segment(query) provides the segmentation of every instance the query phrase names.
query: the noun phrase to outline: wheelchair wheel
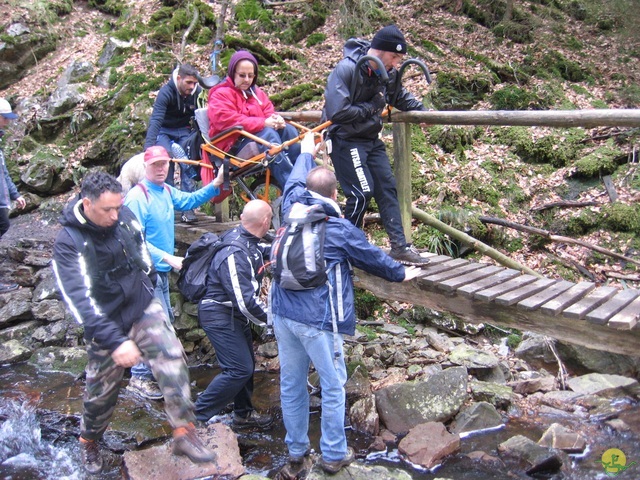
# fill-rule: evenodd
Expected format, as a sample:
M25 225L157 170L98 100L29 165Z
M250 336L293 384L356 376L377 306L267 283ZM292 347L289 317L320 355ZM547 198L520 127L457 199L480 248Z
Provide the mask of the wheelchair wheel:
M282 188L271 175L268 192L266 188L266 175L263 174L257 177L250 185L250 189L255 198L263 200L270 204L276 199L282 195Z
M266 189L266 175L263 174L257 177L251 184L250 189L254 197L265 201L271 205L273 210L272 225L275 231L280 227L280 204L282 200L282 189L271 175L268 192Z

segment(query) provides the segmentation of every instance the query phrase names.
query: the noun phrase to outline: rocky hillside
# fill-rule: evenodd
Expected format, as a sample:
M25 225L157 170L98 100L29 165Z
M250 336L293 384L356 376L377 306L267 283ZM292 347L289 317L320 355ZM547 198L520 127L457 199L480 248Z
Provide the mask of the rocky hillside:
M592 0L392 0L384 3L371 0L261 2L257 0L210 1L138 0L18 0L0 5L0 95L8 99L21 116L3 140L13 178L27 197L35 221L23 222L38 230L40 218L54 219L61 204L88 169L100 167L117 174L122 162L140 151L155 93L178 62L194 63L205 76L211 73L210 56L216 37L225 39L217 67L221 75L229 57L238 48L250 49L261 60L260 81L282 111L320 110L326 75L341 56L342 42L351 35L370 38L380 26L395 22L405 33L410 44L409 55L425 61L435 81L429 86L418 71L405 74L405 85L429 106L441 110L521 110L615 108L637 108L640 104L640 42L634 28L640 15L631 0L602 1ZM587 247L593 244L636 260L640 245L640 180L636 171L639 128L560 129L512 127L465 127L446 126L414 127L413 197L418 207L504 251L525 265L548 275L639 287L640 277L634 261L621 261ZM415 245L455 255L467 253L455 241L430 227L414 224ZM583 245L566 243L485 223L479 216L499 218L581 241ZM368 230L373 241L385 245L385 234L375 225ZM609 178L618 200L612 203L602 179ZM569 209L552 205L559 202L572 202Z

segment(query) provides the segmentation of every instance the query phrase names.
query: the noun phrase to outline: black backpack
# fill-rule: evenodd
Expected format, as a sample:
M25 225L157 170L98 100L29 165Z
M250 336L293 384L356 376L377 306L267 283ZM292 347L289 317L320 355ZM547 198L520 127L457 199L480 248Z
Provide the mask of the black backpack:
M326 263L324 257L324 247L327 222L328 218L322 205L318 204L309 206L298 203L294 203L286 216L282 225L279 229L271 248L271 258L274 263L273 270L273 279L283 288L293 290L305 290L315 288L327 282Z
M224 235L221 237L216 234L211 232L205 233L188 248L184 259L182 265L177 282L178 288L182 294L189 302L196 303L205 295L207 287L206 283L208 271L214 256L224 246L235 245L250 254L249 250L244 244L237 242L224 242Z

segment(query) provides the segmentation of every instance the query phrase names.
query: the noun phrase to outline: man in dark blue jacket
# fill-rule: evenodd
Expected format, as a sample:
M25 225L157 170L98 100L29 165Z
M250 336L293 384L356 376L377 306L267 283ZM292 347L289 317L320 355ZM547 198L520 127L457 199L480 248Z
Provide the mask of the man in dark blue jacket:
M378 31L371 42L353 39L348 40L344 47L344 57L329 75L325 92L324 118L333 121L328 133L332 144L330 153L338 180L347 199L344 217L358 227L362 228L364 215L371 198L376 200L382 221L391 243L391 256L399 262L409 265L420 265L428 263L407 241L403 230L395 180L384 143L378 136L383 126L382 113L387 102L394 100L392 106L402 111L418 110L423 111L427 108L400 84L397 68L407 50L405 38L395 25L390 25ZM376 62L364 60L356 72L357 62L366 55L376 57L381 61L389 76L389 82L384 84Z
M198 107L197 102L198 97L202 90L198 83L198 72L194 67L188 64L183 64L174 70L170 79L158 92L149 122L144 146L144 150L155 145L161 145L174 158L186 158L185 149L190 136L195 133L192 125L195 115L195 111ZM180 187L182 191L193 192L195 188L195 184L192 178L195 171L193 167L180 163L181 172ZM182 220L186 222L196 222L196 217L193 210L183 212ZM171 161L166 183L172 186L174 185L174 163Z
M88 355L84 409L81 422L80 448L83 463L87 473L96 474L102 470L103 463L98 444L108 426L116 405L125 369L143 360L148 363L157 379L165 399L165 411L174 432L173 454L188 456L194 463L215 461L215 453L204 446L195 433L194 407L190 394L189 377L185 353L158 299L154 298L155 270L142 235L140 226L131 210L122 205L122 187L116 179L104 172L90 173L83 181L80 196L64 209L60 222L63 226L54 243L52 266L61 292L70 311L83 326Z
M320 464L326 472L335 473L353 461L355 452L347 446L344 430L346 369L343 352L343 335L354 335L356 322L354 291L350 264L389 281L399 282L414 279L421 271L416 267L406 267L394 260L377 247L370 244L362 231L343 218L337 203L337 181L332 171L323 167L314 167L312 134L303 138L302 151L286 184L282 208L285 213L296 201L306 205L322 204L328 217L325 239L324 252L329 283L307 290L286 290L273 281L270 294L270 304L278 347L281 371L281 402L291 469L303 461L310 448L308 433L309 415L309 395L307 391L307 378L311 362L319 374L322 393L322 411L320 448L322 455Z

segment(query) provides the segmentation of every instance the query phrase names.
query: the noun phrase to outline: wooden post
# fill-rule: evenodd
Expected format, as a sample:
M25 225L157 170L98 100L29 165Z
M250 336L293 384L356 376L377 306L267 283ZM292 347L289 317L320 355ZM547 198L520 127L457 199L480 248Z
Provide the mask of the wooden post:
M222 202L214 205L214 212L217 222L227 222L230 220L229 211L229 196Z
M412 158L411 151L411 125L406 123L393 123L393 145L394 171L397 187L397 194L399 203L403 229L408 242L411 242L412 195L411 188L411 163Z

